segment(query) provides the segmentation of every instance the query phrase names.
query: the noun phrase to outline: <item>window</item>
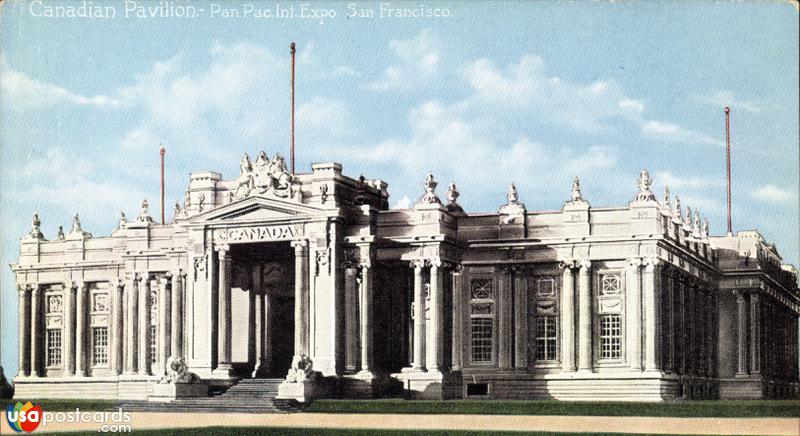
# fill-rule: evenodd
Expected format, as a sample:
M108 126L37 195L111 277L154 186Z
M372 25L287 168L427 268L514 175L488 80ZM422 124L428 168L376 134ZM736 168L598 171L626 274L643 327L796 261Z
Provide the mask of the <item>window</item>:
M553 316L540 316L536 318L536 360L557 360L557 317Z
M92 361L93 365L108 365L108 331L107 327L94 327L92 330Z
M471 338L472 362L492 362L492 350L493 328L493 323L491 319L481 318L473 318L471 322Z
M600 358L608 360L621 359L622 355L622 350L621 319L620 315L605 315L600 318Z
M559 345L558 340L559 328L559 292L557 278L550 276L540 276L528 280L532 285L529 289L528 320L529 358L538 362L545 362L552 363L559 360Z
M59 366L62 362L62 333L61 329L49 329L47 332L47 366Z
M622 284L621 280L621 276L617 274L609 274L601 276L601 287L600 291L601 295L618 295L621 291Z
M493 362L494 315L495 299L494 301L493 279L476 279L471 282L470 319L471 362L476 363L489 363Z

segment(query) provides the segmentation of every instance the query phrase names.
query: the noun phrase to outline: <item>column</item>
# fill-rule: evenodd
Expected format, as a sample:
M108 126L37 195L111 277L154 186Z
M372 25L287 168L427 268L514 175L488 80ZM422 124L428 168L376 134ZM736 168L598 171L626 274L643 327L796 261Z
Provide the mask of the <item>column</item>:
M498 365L501 370L506 370L511 368L512 360L512 316L512 300L511 269L507 267L501 267L498 279L498 297L497 301L498 319L498 331L497 335L498 341Z
M157 360L158 366L157 370L159 375L165 375L167 370L166 363L170 354L171 344L171 301L172 285L171 283L172 275L168 272L167 275L158 281L158 318L157 327L158 337Z
M697 288L693 278L689 277L686 282L687 302L686 311L687 309L687 318L684 320L686 324L688 342L686 348L687 373L692 374L696 374L697 366L697 348L695 339L697 327L696 322L696 298Z
M716 307L714 297L714 289L707 287L707 294L706 298L708 322L706 335L708 344L708 358L706 372L709 377L713 377L716 364L716 354L717 346L716 339L718 334L715 325Z
M748 375L747 360L747 335L748 329L747 320L748 304L744 292L739 290L734 291L737 303L737 327L738 333L737 340L737 373L736 375L740 377Z
M679 311L678 315L676 331L679 335L676 339L680 344L680 352L678 358L679 374L686 374L687 364L686 317L686 289L685 278L680 272L676 272L676 276L673 278L678 280L677 287L678 299L678 303L677 307Z
M295 356L308 355L308 343L307 339L308 335L308 263L308 240L298 240L292 242L295 252L295 311L294 352Z
M669 321L668 336L668 342L669 346L667 360L668 369L675 372L675 349L676 333L675 298L674 272L671 268L667 273L667 280L666 287L667 291L666 298L668 298Z
M346 261L343 265L344 269L345 301L345 370L352 373L358 371L359 341L359 319L357 279L357 272L356 265L350 261Z
M152 375L151 358L151 342L152 340L150 332L151 326L151 278L149 273L143 273L139 286L139 320L138 329L139 335L138 346L138 373L141 375Z
M139 279L138 275L134 273L130 275L127 281L125 294L127 304L125 310L126 319L124 324L125 334L125 365L123 374L132 375L136 373L137 369L136 365L137 361L136 355L137 343L136 326L137 322Z
M26 285L18 286L19 298L19 316L18 321L19 329L19 341L18 345L19 355L19 369L18 374L23 377L31 374L31 364L30 355L31 347L30 343L31 337L31 320L30 313L31 304L30 299L31 291Z
M217 367L214 372L224 377L228 377L232 369L231 359L232 353L231 343L232 337L231 296L230 280L231 274L231 260L226 246L218 251L218 332L217 361Z
M373 282L370 258L362 259L360 264L361 270L360 299L359 303L360 311L360 332L361 350L360 357L361 369L360 374L367 375L371 375L372 359L372 332L372 314L373 292Z
M592 371L592 295L590 286L591 268L591 262L585 259L580 262L579 281L578 285L579 289L579 318L578 322L579 326L578 336L579 370L586 371Z
M171 299L171 336L170 356L179 357L183 357L183 313L184 309L183 296L183 277L182 270L178 269L172 276Z
M40 335L41 315L43 311L40 307L42 289L38 284L34 284L31 289L31 310L30 323L30 353L31 367L30 376L35 377L42 376L39 345L41 344Z
M750 370L751 374L760 374L761 343L760 325L761 319L760 314L761 298L760 294L754 292L750 294L750 351L751 365Z
M112 297L113 305L111 325L112 326L111 333L112 336L111 341L113 347L111 350L112 374L117 375L122 372L123 358L123 303L125 296L125 286L124 282L121 278Z
M426 366L429 371L439 371L442 363L442 346L443 326L442 317L443 313L442 296L442 287L443 283L441 270L442 264L441 259L435 258L431 260L430 275L430 303L429 316L431 332L428 336L429 341L426 353Z
M659 325L660 321L660 306L661 302L659 293L660 271L659 265L660 261L658 258L649 258L644 270L643 283L643 290L645 318L644 332L645 344L645 369L651 371L657 370L659 366L659 347L661 336Z
M425 369L425 302L424 287L422 277L422 269L424 265L422 260L411 261L411 265L414 270L414 326L413 339L414 343L412 369L421 371Z
M254 265L252 271L253 291L255 302L255 363L252 377L264 377L267 373L266 344L267 331L266 318L266 310L267 312L265 291L262 287L262 274L261 265Z
M514 368L528 368L528 295L526 283L525 270L524 266L514 267L514 339Z
M641 309L642 305L641 298L641 285L640 268L643 261L639 258L635 258L627 260L626 276L626 315L625 319L627 344L627 353L628 363L631 369L640 371L642 368L642 342Z
M463 329L463 304L462 300L463 296L462 287L462 266L456 265L452 272L452 293L453 305L452 309L453 313L452 326L452 371L460 371L463 364Z
M87 297L87 284L82 282L77 284L76 291L76 331L75 348L76 352L75 369L75 375L81 377L86 375L86 353L87 347L86 340L88 337L87 308L88 304Z
M67 376L75 374L76 353L75 340L76 334L75 330L76 326L76 319L75 298L74 294L75 290L71 281L64 282L63 305L63 336L62 336L64 371Z
M258 348L260 348L258 344L260 339L258 328L259 323L257 307L257 292L252 285L247 291L248 295L248 339L247 343L248 347L248 365L252 363L255 371L257 367Z
M574 277L573 271L574 265L574 261L562 262L560 266L563 270L562 275L561 304L561 349L562 371L576 371L575 358L575 300Z

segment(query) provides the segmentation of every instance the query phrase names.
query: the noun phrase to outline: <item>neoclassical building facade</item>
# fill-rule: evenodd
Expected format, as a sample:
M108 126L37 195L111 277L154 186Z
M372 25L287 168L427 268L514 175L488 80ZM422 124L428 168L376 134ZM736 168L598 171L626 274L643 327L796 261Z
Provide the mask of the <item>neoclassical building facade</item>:
M19 292L19 373L14 379L18 398L67 398L152 399L158 386L175 380L171 361L184 360L190 374L185 383L223 390L248 378L281 378L280 396L302 400L317 397L371 397L402 394L409 398L534 398L656 401L707 398L798 398L798 314L800 310L797 270L782 263L775 247L754 230L723 236L710 236L708 224L666 192L658 202L645 170L623 207L592 207L582 195L577 177L561 211L528 211L513 184L496 213L466 213L459 205L454 183L440 200L433 175L428 176L414 206L408 209L390 209L386 182L345 176L337 163L313 164L310 173L290 175L280 155L270 159L262 151L254 162L244 155L238 177L225 181L218 172L192 172L183 205L176 204L171 223L154 223L145 200L137 217L129 221L122 213L116 231L98 238L83 230L76 214L71 231L46 240L34 215L31 232L20 240L20 259L12 265Z

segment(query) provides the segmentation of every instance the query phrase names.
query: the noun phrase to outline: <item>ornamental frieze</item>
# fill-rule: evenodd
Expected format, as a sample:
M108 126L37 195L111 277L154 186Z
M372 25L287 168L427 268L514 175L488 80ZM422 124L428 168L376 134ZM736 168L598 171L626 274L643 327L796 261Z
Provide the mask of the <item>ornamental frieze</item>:
M215 230L213 235L216 242L226 242L230 243L243 242L253 242L268 241L289 240L296 239L304 234L303 225L277 225L275 226L260 226L237 228L219 229Z

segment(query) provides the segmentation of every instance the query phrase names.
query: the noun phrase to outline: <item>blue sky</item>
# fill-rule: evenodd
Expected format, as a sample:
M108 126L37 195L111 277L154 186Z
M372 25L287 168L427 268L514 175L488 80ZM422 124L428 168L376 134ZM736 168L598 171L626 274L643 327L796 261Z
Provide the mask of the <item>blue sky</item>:
M311 4L337 12L330 20L208 17L212 3L191 2L206 13L200 18L124 18L125 2L92 2L117 9L117 17L106 19L36 17L37 2L2 2L0 20L0 245L1 328L0 361L10 377L17 372L17 295L8 265L17 259L18 239L30 229L30 215L39 212L45 237L54 238L58 224L68 229L73 215L79 212L84 230L106 236L115 226L120 209L134 216L143 197L158 203L158 143L167 146L167 204L182 198L190 170L216 170L231 178L243 152L289 153L289 41L297 41L297 165L300 172L309 170L312 162L339 161L348 175L387 180L393 207L420 197L426 172L432 171L443 185L455 180L461 192L460 202L469 211L494 211L504 202L507 183L515 181L529 210L558 209L569 196L572 176L580 175L584 196L593 206L626 205L636 192L635 181L641 168L649 169L659 196L665 182L686 204L709 218L713 235L725 232L724 104L732 107L733 220L735 230L756 228L778 247L786 262L800 264L798 201L798 11L782 3L634 2L428 3L426 7L448 7L451 18L348 19L348 3ZM357 2L359 7L379 10L379 3ZM274 9L274 2L254 3L256 7ZM414 8L417 2L390 4ZM51 6L81 3L45 2Z

